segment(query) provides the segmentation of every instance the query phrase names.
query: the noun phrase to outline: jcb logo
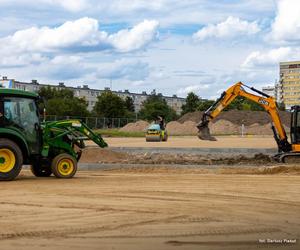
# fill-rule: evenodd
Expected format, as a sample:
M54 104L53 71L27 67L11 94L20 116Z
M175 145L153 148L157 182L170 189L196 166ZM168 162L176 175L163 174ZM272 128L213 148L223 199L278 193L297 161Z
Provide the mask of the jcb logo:
M268 103L267 101L263 99L260 99L259 98L258 103L268 106L269 105L269 101Z

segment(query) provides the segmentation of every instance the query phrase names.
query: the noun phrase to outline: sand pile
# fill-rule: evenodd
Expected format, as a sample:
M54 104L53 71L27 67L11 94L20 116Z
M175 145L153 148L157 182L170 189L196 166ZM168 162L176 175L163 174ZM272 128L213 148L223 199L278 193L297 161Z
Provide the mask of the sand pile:
M237 125L232 123L232 122L225 120L218 120L209 124L210 132L213 134L218 135L235 134L239 134L240 126Z
M242 124L244 124L244 135L273 135L273 132L271 128L271 119L267 112L263 111L249 111L232 110L228 111L224 111L215 119L209 124L211 134L218 135L238 135L242 134ZM201 119L203 112L197 112L188 113L186 114L176 121L169 122L166 127L170 135L197 135L197 130L196 126ZM121 131L132 132L136 132L145 131L149 125L149 123L145 121L139 121L135 123L129 123L124 127L119 130ZM283 124L287 132L289 132L290 116L290 112L280 111L279 113Z
M247 134L265 135L272 135L273 133L273 132L271 128L271 124L259 125L261 124L255 123L247 127L245 127L244 133Z
M231 110L229 111L223 111L215 120L215 121L220 120L226 120L238 125L240 125L244 124L245 126L249 126L256 123L261 125L270 123L271 121L270 115L265 111L247 111L235 110ZM192 121L198 123L201 119L203 112L201 111L198 111L194 112L188 113L184 115L179 119L178 118L178 122L183 123L186 121ZM290 122L290 113L285 111L279 111L279 114L283 124L287 126L289 126Z
M171 135L196 135L198 130L196 127L197 124L196 123L191 121L187 121L183 123L180 123L176 121L172 121L167 124L166 128L170 136Z
M265 124L261 124L255 123L249 126L245 126L244 129L243 133L246 135L273 135L273 132L271 127L271 123ZM242 132L242 128L241 126L237 126L238 130L238 134L241 134ZM284 125L284 128L287 133L291 132L290 131L289 127L288 127Z
M263 111L249 111L231 110L229 111L224 111L209 125L211 133L217 135L223 135L230 134L237 135L242 133L242 124L244 124L244 134L255 135L273 135L273 132L271 128L271 120L270 116L267 112ZM203 112L196 112L188 113L181 117L178 121L179 123L183 124L189 121L196 124L202 119ZM290 112L280 111L279 114L285 129L286 129L286 132L289 132L290 117Z
M210 127L211 134L218 135L238 135L242 134L242 126L231 122L231 121L220 119L216 119L209 124L209 129ZM198 130L197 127L197 123L193 121L186 121L182 123L177 121L174 121L167 123L166 128L170 136L171 135L197 135ZM271 124L265 123L267 124L261 124L255 123L248 126L244 126L244 135L248 134L253 135L272 135L273 133L271 129ZM120 131L131 132L145 132L150 123L143 121L139 121L135 123L129 123L124 127L120 129Z
M149 125L149 123L145 121L141 120L133 123L129 123L120 129L120 131L125 132L145 132Z
M204 112L200 111L196 111L194 112L190 112L185 114L177 120L179 123L183 123L187 121L192 121L196 123L198 123L201 119L202 116Z
M176 121L173 121L168 123L166 127L169 134L170 135L197 135L198 130L196 126L197 126L197 123L192 121L187 121L183 123L180 123ZM228 134L239 134L241 129L240 130L240 126L234 124L229 121L225 120L218 120L218 121L210 123L209 127L212 134L219 134L223 135Z
M83 151L80 160L81 163L120 163L127 160L129 156L125 153L113 151L108 149L104 149L96 147L86 147Z

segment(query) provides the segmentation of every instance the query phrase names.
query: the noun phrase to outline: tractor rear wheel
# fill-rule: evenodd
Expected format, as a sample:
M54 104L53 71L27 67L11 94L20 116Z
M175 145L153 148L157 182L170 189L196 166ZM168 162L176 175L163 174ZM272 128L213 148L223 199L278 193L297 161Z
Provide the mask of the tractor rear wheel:
M44 164L36 162L31 165L31 172L37 177L47 177L51 176L52 172L51 167L49 164Z
M75 174L77 170L77 160L73 157L70 155L66 153L62 153L64 154L60 154L55 157L52 162L51 167L53 174L58 178L72 178Z
M19 174L22 168L23 162L23 155L21 150L18 145L14 142L8 139L0 139L0 180L9 181L15 179Z

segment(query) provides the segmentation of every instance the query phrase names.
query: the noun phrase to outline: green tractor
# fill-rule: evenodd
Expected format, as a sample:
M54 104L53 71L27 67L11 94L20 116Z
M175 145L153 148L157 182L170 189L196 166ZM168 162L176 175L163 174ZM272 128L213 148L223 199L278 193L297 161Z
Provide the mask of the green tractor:
M31 165L31 170L34 175L38 177L47 177L53 174L59 178L70 178L74 176L77 170L77 163L80 158L82 150L85 146L83 141L88 139L93 141L102 148L108 146L102 137L97 135L82 122L79 120L69 120L49 122L40 122L38 104L40 99L37 94L20 90L0 88L0 180L13 180L19 175L23 164Z

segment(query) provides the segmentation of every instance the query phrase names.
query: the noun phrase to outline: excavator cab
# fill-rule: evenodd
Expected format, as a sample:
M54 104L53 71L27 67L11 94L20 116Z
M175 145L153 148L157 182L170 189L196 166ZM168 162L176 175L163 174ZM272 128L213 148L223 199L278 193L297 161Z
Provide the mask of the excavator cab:
M295 148L295 151L299 151L300 151L300 106L293 106L291 109L291 132L290 130L291 136L291 143L294 147L299 147L298 150Z

